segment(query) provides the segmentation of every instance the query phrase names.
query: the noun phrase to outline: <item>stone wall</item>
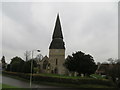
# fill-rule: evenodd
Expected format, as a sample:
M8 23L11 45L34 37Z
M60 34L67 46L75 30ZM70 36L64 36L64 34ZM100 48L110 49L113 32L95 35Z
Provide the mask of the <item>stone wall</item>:
M63 65L65 61L65 49L50 49L49 52L49 57L50 69L51 73L61 74L65 74L65 69Z

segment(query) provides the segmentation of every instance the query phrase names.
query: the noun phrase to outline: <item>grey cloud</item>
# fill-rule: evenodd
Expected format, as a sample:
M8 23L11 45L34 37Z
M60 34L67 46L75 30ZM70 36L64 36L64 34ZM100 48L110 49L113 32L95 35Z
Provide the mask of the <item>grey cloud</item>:
M3 51L6 56L8 60L15 55L19 55L24 58L24 54L25 50L29 50L39 48L41 49L43 55L48 55L48 49L50 42L52 38L52 35L55 23L56 15L59 11L62 28L62 29L66 46L66 57L68 54L72 54L72 52L80 50L86 53L89 53L94 56L95 60L100 62L104 61L108 58L113 57L113 58L117 58L117 28L117 3L64 3L57 3L53 2L49 3L45 2L47 3L4 3L3 6L3 24L4 22L3 29Z

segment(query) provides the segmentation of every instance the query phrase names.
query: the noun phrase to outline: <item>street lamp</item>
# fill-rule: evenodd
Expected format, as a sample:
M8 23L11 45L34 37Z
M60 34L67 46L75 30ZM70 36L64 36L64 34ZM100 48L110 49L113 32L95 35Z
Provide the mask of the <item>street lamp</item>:
M33 63L33 59L34 51L40 52L40 50L32 50L31 53L32 51L32 56L31 65L31 69L30 82L30 87L31 89L32 79L32 71Z

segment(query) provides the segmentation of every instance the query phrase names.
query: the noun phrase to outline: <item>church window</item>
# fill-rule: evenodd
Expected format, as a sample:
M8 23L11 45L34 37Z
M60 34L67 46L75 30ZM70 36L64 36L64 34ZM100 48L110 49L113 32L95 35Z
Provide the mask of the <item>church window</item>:
M47 65L48 63L46 59L43 63L43 69L46 69L47 67Z
M50 69L50 62L48 65L48 69Z

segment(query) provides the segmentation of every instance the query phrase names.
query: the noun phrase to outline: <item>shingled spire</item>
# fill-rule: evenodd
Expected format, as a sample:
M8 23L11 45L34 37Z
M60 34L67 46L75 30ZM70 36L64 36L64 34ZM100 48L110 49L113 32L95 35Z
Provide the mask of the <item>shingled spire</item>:
M57 18L54 30L53 37L52 36L53 40L55 38L62 38L63 40L62 30L61 29L61 25L59 17L59 13L57 16Z
M59 13L57 16L57 20L56 21L54 30L52 38L52 41L50 45L49 49L65 49L63 38L61 25L59 17Z

